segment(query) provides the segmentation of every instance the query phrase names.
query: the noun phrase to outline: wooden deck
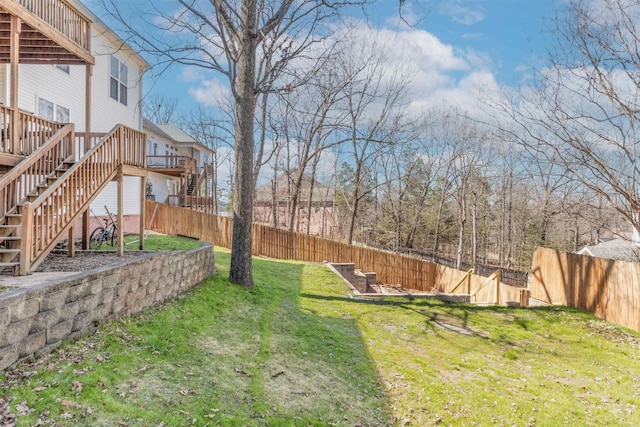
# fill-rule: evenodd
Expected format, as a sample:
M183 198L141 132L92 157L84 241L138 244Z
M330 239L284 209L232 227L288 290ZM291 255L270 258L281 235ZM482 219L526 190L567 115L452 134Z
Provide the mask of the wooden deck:
M19 34L19 63L46 64L94 64L94 59L91 53L91 23L89 19L64 0L5 0L0 3L0 62L9 63L11 55L12 23L13 17L18 18L21 22Z

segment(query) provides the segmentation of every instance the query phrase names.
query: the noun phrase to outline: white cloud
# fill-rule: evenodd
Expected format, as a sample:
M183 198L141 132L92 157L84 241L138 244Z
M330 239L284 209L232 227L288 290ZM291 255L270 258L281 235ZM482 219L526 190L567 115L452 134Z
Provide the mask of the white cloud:
M442 15L447 15L455 22L465 25L472 25L482 21L485 18L485 14L481 4L470 4L467 2L460 0L455 1L447 1L442 3L439 8L439 13Z
M209 80L200 75L197 84L189 89L189 93L197 103L209 107L217 107L222 105L231 95L231 93L228 85L215 78Z
M179 77L181 81L188 82L198 82L204 80L204 77L200 68L192 66L184 66L181 70Z
M444 43L437 37L427 31L415 28L393 29L388 28L374 29L362 22L349 21L349 28L338 32L335 37L354 39L349 46L360 53L373 43L377 43L375 49L382 52L384 74L388 78L402 74L410 76L409 102L413 107L438 105L444 103L465 110L477 110L475 96L488 91L497 90L498 86L491 71L493 65L491 57L485 52L469 49L459 49L452 45ZM193 83L189 92L196 102L206 106L217 106L231 95L227 83L216 78L205 78L201 69L183 69L182 78Z

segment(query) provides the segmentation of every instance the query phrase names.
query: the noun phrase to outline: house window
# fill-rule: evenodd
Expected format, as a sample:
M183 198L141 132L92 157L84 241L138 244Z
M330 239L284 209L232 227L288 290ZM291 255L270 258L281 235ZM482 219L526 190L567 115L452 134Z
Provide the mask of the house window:
M52 102L39 98L38 99L38 116L47 120L53 121L54 104Z
M157 155L158 151L158 145L159 144L155 143L153 145L153 155Z
M47 120L52 121L56 121L62 123L70 123L70 114L69 109L55 104L54 103L38 97L38 116Z
M57 64L56 67L62 71L68 74L70 74L70 67L69 65L65 65Z
M110 97L124 105L127 105L127 93L128 69L126 65L125 65L114 56L112 54L110 61Z
M69 109L57 105L56 108L56 121L60 123L69 123Z

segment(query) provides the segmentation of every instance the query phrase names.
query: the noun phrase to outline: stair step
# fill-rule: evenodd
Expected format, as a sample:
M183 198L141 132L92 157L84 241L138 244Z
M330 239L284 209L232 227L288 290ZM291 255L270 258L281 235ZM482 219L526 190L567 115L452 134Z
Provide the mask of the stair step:
M21 237L19 236L1 236L0 234L0 242L5 241L17 241L21 240Z
M22 217L19 215L14 215L16 216L11 216L5 217L5 224L0 224L0 229L3 228L16 228L21 226L22 221Z
M14 249L4 248L0 248L0 254L5 254L10 253L14 254L18 254L22 251L19 249Z
M0 268L15 267L20 265L20 263L18 262L0 262Z

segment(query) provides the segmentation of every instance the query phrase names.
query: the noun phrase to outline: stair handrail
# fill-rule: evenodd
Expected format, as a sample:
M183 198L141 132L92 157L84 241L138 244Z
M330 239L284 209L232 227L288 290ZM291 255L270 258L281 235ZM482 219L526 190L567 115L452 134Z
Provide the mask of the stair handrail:
M114 177L120 166L129 165L144 167L144 145L146 141L144 134L140 132L122 125L117 125L56 181L31 203L26 204L25 211L32 211L34 215L41 214L31 221L23 215L23 232L31 233L30 252L22 252L20 272L26 271L40 263L56 243L58 238L80 215L85 208ZM139 147L131 147L136 143L133 139L137 140ZM125 139L134 144L125 145ZM28 227L30 221L32 226Z
M94 160L92 157L98 152L103 150L106 143L112 140L117 133L119 125L117 125L109 132L93 147L85 153L85 156L71 166L54 184L49 187L32 202L32 205L36 206L52 196L54 192L58 189L57 187L67 180L68 180L69 176L74 174L76 170L88 162ZM114 161L106 164L112 165L112 170L115 170L120 164L118 157L118 153L117 146L115 146L113 156Z
M12 210L30 193L40 184L59 166L66 160L74 157L74 124L66 124L48 140L6 174L0 178L0 217L3 217ZM31 177L38 177L41 179L23 179L24 175ZM48 153L53 153L53 156L45 157Z

